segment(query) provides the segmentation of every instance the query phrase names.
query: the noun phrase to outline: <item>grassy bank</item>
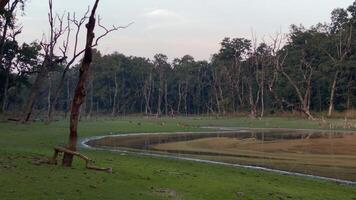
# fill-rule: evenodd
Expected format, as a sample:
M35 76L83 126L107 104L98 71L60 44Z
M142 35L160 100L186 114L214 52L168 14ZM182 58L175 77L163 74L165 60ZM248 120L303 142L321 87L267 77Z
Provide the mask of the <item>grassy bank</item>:
M114 174L89 171L83 169L83 163L76 161L72 169L66 169L59 166L33 165L31 161L34 157L45 156L51 156L53 145L65 144L68 132L68 122L61 121L48 125L39 122L27 125L7 123L0 123L0 199L112 199L223 199L276 199L335 200L356 200L356 191L354 187L339 185L332 183L250 170L179 161L128 155L106 152L98 152L82 150L82 152L94 159L99 166L110 166L114 168ZM81 122L79 132L81 137L100 135L105 135L109 133L199 131L201 126L222 126L267 128L301 128L316 129L321 128L319 123L301 119L285 118L269 118L261 120L255 120L244 118L231 118L227 119L203 118L196 118L159 119L130 118L120 119L102 119ZM333 123L342 125L343 120L335 120Z

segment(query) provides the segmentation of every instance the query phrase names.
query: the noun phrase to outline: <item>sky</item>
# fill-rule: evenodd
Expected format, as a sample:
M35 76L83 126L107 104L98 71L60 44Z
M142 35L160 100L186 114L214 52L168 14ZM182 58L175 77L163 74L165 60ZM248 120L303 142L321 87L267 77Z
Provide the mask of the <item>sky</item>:
M355 0L127 0L123 1L117 0L100 0L98 13L102 19L102 24L109 25L124 26L132 22L134 23L129 27L112 33L101 41L98 48L103 54L108 54L116 51L128 55L141 56L151 58L158 53L166 54L171 60L188 54L199 60L210 60L211 55L219 51L219 44L224 37L243 37L251 39L252 32L260 39L267 38L281 31L287 33L291 24L302 24L307 27L322 22L330 22L330 12L335 8L345 8ZM23 32L20 37L21 41L29 42L40 39L48 32L48 24L47 19L48 5L46 0L28 0L24 15L20 17L19 22L23 27ZM95 0L53 0L55 11L60 14L66 11L75 12L79 17ZM83 34L81 46L85 40Z

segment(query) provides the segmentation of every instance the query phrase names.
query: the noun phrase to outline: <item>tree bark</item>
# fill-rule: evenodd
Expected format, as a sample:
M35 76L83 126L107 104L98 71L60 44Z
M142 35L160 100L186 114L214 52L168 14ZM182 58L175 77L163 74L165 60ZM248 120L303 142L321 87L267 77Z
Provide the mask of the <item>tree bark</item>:
M86 24L87 32L85 50L84 57L81 64L79 78L76 88L72 103L71 113L70 120L70 132L68 144L68 149L72 151L76 151L77 147L77 140L78 136L77 129L79 117L80 108L84 101L86 95L85 88L85 84L89 76L89 71L92 60L92 46L95 35L94 30L96 23L95 14L98 6L99 0L96 0L90 16L87 25ZM64 153L62 164L67 167L72 166L73 158L73 154Z
M336 71L333 81L331 88L330 94L330 98L328 112L328 116L329 118L332 114L334 107L334 101L336 88L337 82L337 80L339 76L339 71Z

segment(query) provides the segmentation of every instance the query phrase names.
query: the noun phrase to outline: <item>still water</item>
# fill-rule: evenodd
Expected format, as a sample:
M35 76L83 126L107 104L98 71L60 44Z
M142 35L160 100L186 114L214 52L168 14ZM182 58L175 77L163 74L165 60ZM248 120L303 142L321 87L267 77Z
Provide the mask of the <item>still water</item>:
M119 149L164 154L222 162L227 163L253 166L257 166L286 171L306 174L351 181L356 181L356 134L352 133L336 132L325 132L278 130L270 130L266 131L256 130L241 130L234 131L207 133L187 133L165 134L141 134L118 136L109 136L98 139L91 140L87 142L88 146L110 149Z

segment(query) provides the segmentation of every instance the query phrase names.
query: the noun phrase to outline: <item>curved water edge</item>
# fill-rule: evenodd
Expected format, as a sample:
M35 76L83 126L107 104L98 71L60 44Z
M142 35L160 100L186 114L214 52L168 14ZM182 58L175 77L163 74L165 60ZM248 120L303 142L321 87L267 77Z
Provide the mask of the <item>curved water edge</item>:
M104 151L114 152L135 155L155 157L162 158L179 160L186 161L191 161L201 163L218 165L249 169L262 171L276 173L284 175L295 176L313 179L326 181L333 182L340 184L356 186L356 181L345 180L334 178L320 176L288 171L259 166L249 165L243 165L239 164L216 161L209 160L189 157L183 155L165 154L161 152L144 151L140 151L133 149L116 149L105 147L90 146L90 142L110 137L113 138L117 137L140 136L148 136L170 134L210 134L239 133L244 133L249 132L252 130L273 130L304 131L324 131L333 132L329 130L321 130L299 129L273 129L245 128L223 127L203 127L201 128L213 129L218 131L202 132L181 132L141 133L122 134L112 135L96 136L92 137L84 138L80 140L80 146L86 149ZM351 131L333 131L335 132L356 133Z

